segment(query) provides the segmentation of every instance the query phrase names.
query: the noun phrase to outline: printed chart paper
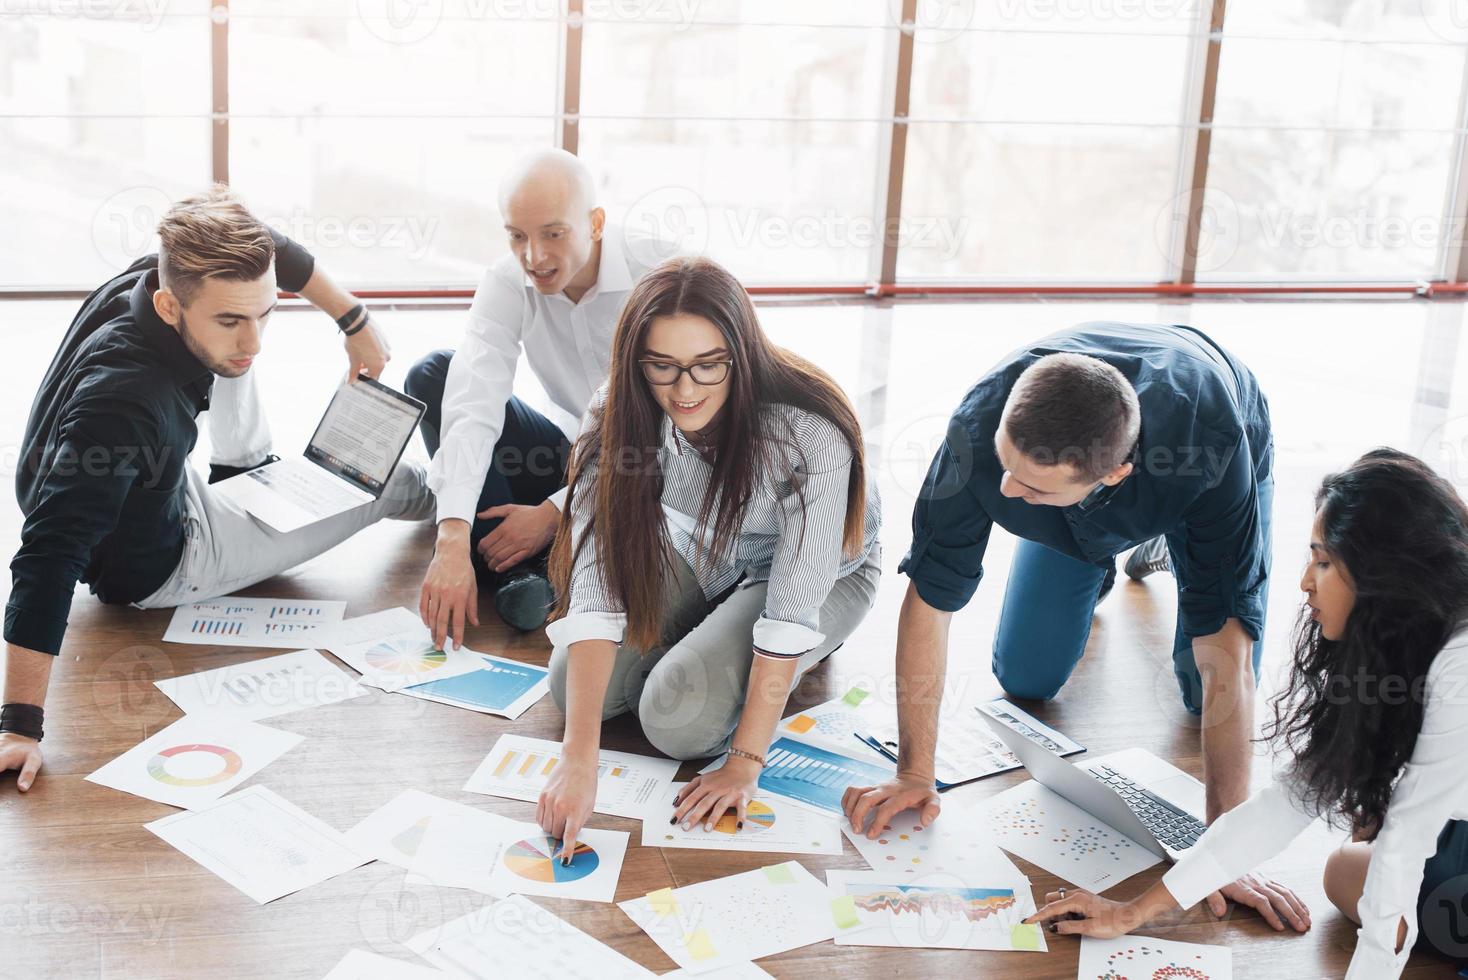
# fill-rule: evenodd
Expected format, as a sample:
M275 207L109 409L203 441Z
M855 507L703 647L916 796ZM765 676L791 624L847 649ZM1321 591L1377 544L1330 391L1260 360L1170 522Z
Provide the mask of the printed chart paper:
M487 654L480 654L481 666L479 670L406 688L401 691L416 697L515 720L548 693L548 669Z
M758 784L763 793L780 796L806 807L838 817L843 814L841 802L846 788L851 785L877 785L891 778L896 769L884 760L866 762L782 736L769 749L766 768L761 772ZM702 771L707 772L722 764L722 760L718 760Z
M322 980L446 980L447 975L438 970L403 960L353 948Z
M506 840L514 836L521 825L497 815L475 811L470 813L439 813L422 825L422 831L413 847L413 855L408 868L411 875L423 878L437 886L465 888L496 897L503 896L509 890L495 886L494 879Z
M364 696L372 693L314 649L293 652L191 674L156 681L155 685L188 715L208 715L254 721Z
M371 859L354 851L340 833L265 787L257 785L219 800L200 810L175 814L145 825L145 828L262 905L365 864Z
M362 682L385 691L396 692L408 687L467 674L480 669L483 665L480 655L465 648L438 649L433 643L430 631L412 614L404 609L365 617L375 623L398 624L403 627L394 632L372 632L364 639L342 639L359 637L366 631L358 619L342 624L332 635L329 650L362 675ZM412 617L412 626L407 625L403 613Z
M1003 698L997 698L977 706L977 711L990 716L1057 755L1063 757L1085 751L1084 746L1025 712Z
M1085 936L1081 940L1078 980L1151 980L1164 977L1173 980L1232 980L1231 950L1225 947L1170 941L1140 936L1124 936L1106 941Z
M505 818L414 789L407 789L361 821L345 834L352 845L361 852L405 869L411 869L430 822L438 816L455 817L464 820L484 818L490 822L502 821L512 823Z
M696 975L705 980L771 980L772 975L754 963L739 963L700 974L695 974L687 970L679 969L661 975L666 980L679 980Z
M620 907L682 968L699 975L834 938L834 930L826 887L797 862L791 861L679 888L663 888L638 899L619 903Z
M1041 926L1022 922L1037 909L1027 880L1003 877L972 884L933 884L897 879L887 872L831 871L826 872L836 945L849 945L988 950L1047 951Z
M1163 860L1034 780L1030 780L988 799L979 806L988 828L1001 847L1078 886L1098 893Z
M935 774L939 788L944 789L999 773L1021 768L1021 763L993 733L979 714L988 715L1058 755L1067 756L1084 751L1084 747L1000 697L979 705L972 711L966 709L941 719L935 758ZM881 744L888 759L895 759L899 750L899 731L895 715L887 714L868 725L867 734Z
M859 737L874 725L889 721L894 725L896 720L895 709L891 706L878 705L866 690L860 687L854 687L845 695L803 710L781 721L777 730L778 735L790 736L803 742L880 764L882 757Z
M231 597L177 607L163 638L165 642L235 646L271 647L291 649L315 645L342 620L347 603L340 601Z
M507 734L500 737L491 751L463 787L465 791L536 803L554 768L561 762L562 743ZM662 798L678 772L679 762L633 754L604 750L599 753L595 812L631 818L643 817L650 803Z
M959 806L951 799L945 800L940 816L926 828L922 827L918 810L909 810L898 813L875 840L853 833L847 820L841 822L842 831L873 870L904 880L918 879L928 883L946 884L972 880L979 875L993 880L996 872L1003 872L1014 878L1023 878L1021 872L1000 849L984 827L984 816L968 808Z
M449 976L476 978L495 977L552 977L567 980L645 980L656 975L529 900L516 894L409 940L405 945Z
M197 715L186 715L87 776L86 780L169 805L192 809L203 808L238 786L300 742L303 736L278 730L251 722Z
M705 830L703 821L688 830L668 822L674 811L673 800L687 784L678 782L642 817L641 846L707 849L711 850L840 855L842 851L840 828L836 818L793 805L778 797L757 796L747 804L744 828L738 828L735 812L728 811L716 820L712 830Z

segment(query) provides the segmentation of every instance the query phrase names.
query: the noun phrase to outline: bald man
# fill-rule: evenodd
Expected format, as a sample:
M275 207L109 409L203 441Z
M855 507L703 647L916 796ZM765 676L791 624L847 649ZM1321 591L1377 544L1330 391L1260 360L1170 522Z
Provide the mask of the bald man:
M493 589L496 610L503 622L522 630L539 629L553 600L543 561L560 519L570 442L561 427L511 394L516 367L521 352L553 403L577 421L608 374L612 339L620 309L636 280L669 254L650 239L631 236L605 219L591 174L578 158L561 150L540 150L518 160L502 180L498 199L512 253L488 269L476 291L465 336L457 351L437 350L410 370L405 389L428 405L421 430L432 460L428 482L437 495L438 537L420 595L420 612L440 646L448 636L459 644L466 621L478 625L478 585Z

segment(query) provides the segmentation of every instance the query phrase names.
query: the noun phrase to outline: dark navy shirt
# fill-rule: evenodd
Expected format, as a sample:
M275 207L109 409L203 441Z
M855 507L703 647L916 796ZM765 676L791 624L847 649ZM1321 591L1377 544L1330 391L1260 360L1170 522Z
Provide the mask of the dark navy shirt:
M17 500L25 517L19 548L11 564L13 583L5 614L4 639L10 643L51 655L59 652L76 583L85 582L105 602L136 602L155 592L176 568L184 546L186 460L197 439L197 413L207 409L214 375L189 352L179 334L157 316L152 299L158 285L158 256L147 255L90 295L68 329L35 397L26 429L16 481ZM298 292L311 277L315 262L309 252L275 232L277 285Z
M913 512L913 542L899 569L909 576L927 605L954 612L970 601L982 576L984 554L992 524L1083 562L1107 565L1120 553L1157 535L1167 535L1179 587L1179 611L1183 633L1191 638L1217 633L1229 617L1237 618L1256 640L1262 635L1268 564L1261 532L1258 488L1272 476L1273 447L1267 402L1248 368L1200 331L1181 326L1090 323L1051 336L1009 355L970 390L950 419L946 440L933 460ZM1098 489L1082 502L1070 507L1035 505L1000 494L1003 469L994 450L994 438L1006 400L1018 376L1039 358L1059 351L1087 355L1114 365L1135 387L1141 410L1141 430L1132 474L1114 487Z

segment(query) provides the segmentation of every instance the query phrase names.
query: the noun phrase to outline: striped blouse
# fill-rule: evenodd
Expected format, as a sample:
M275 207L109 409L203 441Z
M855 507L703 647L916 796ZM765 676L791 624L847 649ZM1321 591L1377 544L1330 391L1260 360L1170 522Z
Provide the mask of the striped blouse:
M774 657L797 657L822 643L818 614L836 579L861 567L876 547L881 517L879 496L874 480L868 479L863 545L859 557L844 559L842 545L852 452L840 430L823 416L781 404L764 410L770 450L766 467L751 496L730 554L716 563L699 554L713 538L709 527L702 542L696 541L697 515L713 468L665 415L662 424L662 444L657 454L663 477L662 504L668 536L675 551L694 570L705 597L714 598L741 580L769 582L765 610L753 629L752 644L758 651ZM559 648L587 639L623 640L626 618L598 572L594 539L580 552L572 570L568 616L546 627L548 636ZM596 495L590 490L598 461L592 460L572 502L573 543L579 548L589 523ZM605 387L593 400L592 411L598 411L605 398ZM804 514L795 490L796 484L803 490Z

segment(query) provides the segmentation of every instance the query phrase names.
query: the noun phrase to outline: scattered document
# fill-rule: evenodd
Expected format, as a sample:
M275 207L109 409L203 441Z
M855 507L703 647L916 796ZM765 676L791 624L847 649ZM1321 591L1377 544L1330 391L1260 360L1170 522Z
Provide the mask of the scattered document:
M642 821L641 846L705 849L709 850L838 855L842 853L841 833L837 818L797 806L777 797L757 796L747 803L743 829L738 827L735 812L728 811L716 818L712 830L705 830L706 821L695 824L685 831L681 824L669 824L674 811L673 798L681 794L687 783L671 785L664 797L646 811Z
M363 683L386 691L395 692L407 687L459 676L478 670L484 665L480 655L465 648L440 649L433 642L430 631L407 609L397 609L361 618L399 629L392 632L365 628L360 620L346 621L335 630L328 641L330 651L361 674Z
M904 880L920 878L925 881L952 882L971 880L981 872L988 874L995 868L1004 868L1014 877L1021 877L1020 871L1000 849L994 839L984 828L984 816L945 797L940 815L927 828L922 827L918 810L908 810L895 815L875 840L851 831L849 821L842 820L842 831L873 870L900 876Z
M407 789L361 821L345 834L353 847L365 854L405 869L411 869L430 821L438 816L449 816L469 820L480 816L499 821L508 819L414 789Z
M791 861L679 888L663 888L637 899L619 905L683 970L700 975L834 938L834 929L826 887L797 862Z
M232 597L224 597L205 602L193 603L177 607L163 638L165 642L235 646L270 647L292 649L316 645L343 617L347 603L342 601Z
M553 977L562 980L642 980L656 976L648 970L527 899L516 894L409 940L405 946L450 976L476 978L495 977Z
M987 828L1002 848L1076 885L1098 893L1159 862L1163 859L1032 779L980 803Z
M479 654L481 664L479 670L405 688L399 691L415 697L515 720L548 693L548 669L487 654Z
M372 693L314 649L299 651L157 681L155 685L188 715L205 715L255 721L363 696Z
M776 733L843 754L880 763L881 759L861 736L874 725L889 721L896 724L895 708L889 705L878 705L866 689L856 686L842 696L801 711L781 720Z
M978 705L976 710L995 719L1058 756L1064 757L1084 751L1084 746L1025 712L1003 698L997 698Z
M842 801L846 788L852 785L878 785L892 778L896 767L879 756L868 762L787 737L781 737L771 746L767 754L767 764L760 774L758 784L762 793L779 796L805 807L838 817L843 814ZM706 773L722 765L722 757L701 771Z
M353 948L322 980L446 980L446 974L438 970L403 960Z
M266 788L257 784L196 811L180 813L146 824L145 828L262 905L365 864L371 859L354 851L340 833Z
M1182 980L1231 980L1233 974L1231 952L1227 947L1187 943L1140 936L1124 936L1109 940L1081 937L1078 976L1081 980L1116 980L1129 977L1148 978L1178 978Z
M1027 879L1013 877L1002 865L968 883L954 884L899 879L884 871L826 871L830 911L836 930L836 945L1029 951L1044 952L1047 948L1041 926L1022 921L1037 910Z
M562 756L562 743L508 734L502 736L462 788L466 791L535 803ZM633 754L604 750L598 753L597 792L594 811L610 815L637 818L643 816L649 804L661 799L677 774L680 762Z
M303 736L278 730L251 722L197 715L186 715L87 776L86 780L169 805L193 809L204 808L244 782L301 741Z

